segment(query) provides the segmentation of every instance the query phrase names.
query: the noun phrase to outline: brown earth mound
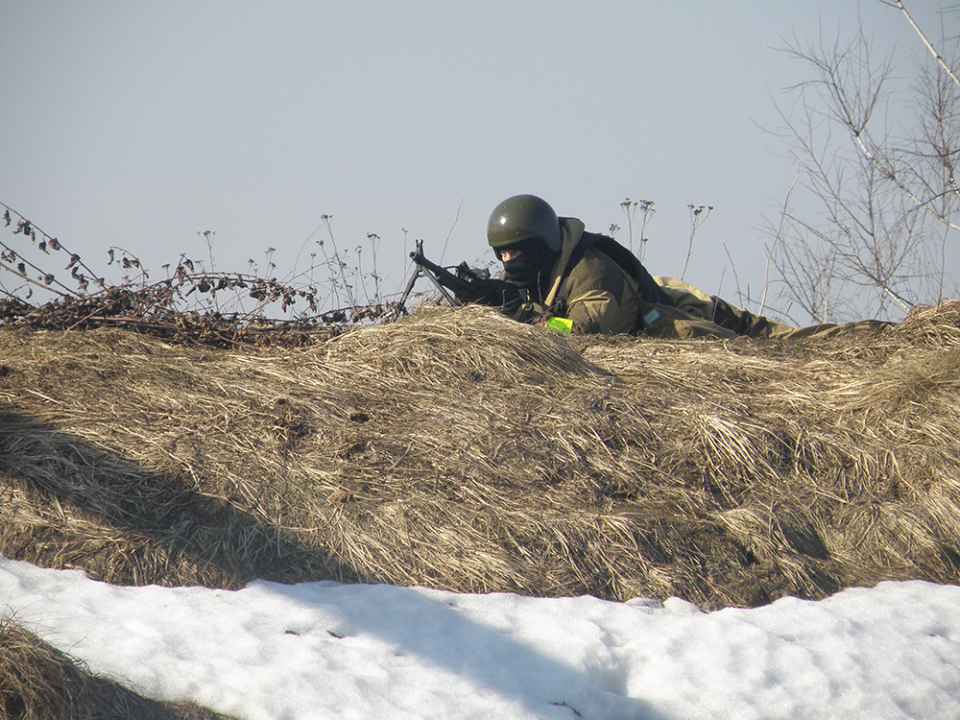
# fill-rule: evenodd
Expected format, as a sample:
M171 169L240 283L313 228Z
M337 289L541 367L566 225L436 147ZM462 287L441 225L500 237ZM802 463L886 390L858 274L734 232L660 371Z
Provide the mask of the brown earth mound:
M787 594L820 599L844 587L910 577L956 584L960 560L960 302L917 310L881 335L786 341L668 341L626 337L561 338L540 327L517 324L486 308L422 309L402 321L358 329L304 347L227 350L184 345L119 330L0 331L0 553L48 567L85 569L93 578L119 583L237 587L256 577L288 582L324 579L418 585L468 592L510 591L543 596L590 594L609 599L679 596L699 604L755 606Z

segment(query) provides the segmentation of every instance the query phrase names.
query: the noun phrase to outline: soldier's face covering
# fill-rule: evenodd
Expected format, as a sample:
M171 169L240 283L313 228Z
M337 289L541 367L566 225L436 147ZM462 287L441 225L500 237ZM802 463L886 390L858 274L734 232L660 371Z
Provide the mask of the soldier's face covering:
M503 261L505 279L524 289L532 289L538 287L541 280L549 271L554 255L546 246L544 242L536 238L532 238L510 245L509 249L512 254L509 260Z

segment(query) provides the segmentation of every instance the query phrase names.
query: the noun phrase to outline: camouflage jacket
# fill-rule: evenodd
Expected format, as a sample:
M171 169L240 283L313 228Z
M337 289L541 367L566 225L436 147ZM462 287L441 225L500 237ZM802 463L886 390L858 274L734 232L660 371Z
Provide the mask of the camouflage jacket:
M540 299L528 297L515 314L516 319L528 320L534 317L560 317L570 320L572 332L605 334L640 333L670 337L718 336L733 337L735 333L674 306L670 297L650 275L634 255L611 238L586 232L584 224L576 218L561 218L561 250L551 270L544 297Z

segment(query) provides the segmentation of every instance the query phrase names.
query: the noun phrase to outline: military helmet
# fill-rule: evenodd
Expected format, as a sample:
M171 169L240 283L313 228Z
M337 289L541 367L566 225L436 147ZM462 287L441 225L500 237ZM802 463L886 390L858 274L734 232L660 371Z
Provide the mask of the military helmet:
M506 199L497 206L492 213L488 223L488 241L490 246L497 249L528 239L537 238L542 240L550 251L559 252L561 248L561 237L558 216L547 202L534 195L524 194Z

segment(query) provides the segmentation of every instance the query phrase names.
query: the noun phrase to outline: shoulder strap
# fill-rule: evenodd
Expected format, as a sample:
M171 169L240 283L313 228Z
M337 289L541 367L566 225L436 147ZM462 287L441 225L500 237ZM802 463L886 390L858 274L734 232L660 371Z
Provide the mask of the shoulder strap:
M673 306L670 298L656 282L637 257L613 238L600 234L584 232L579 242L573 251L565 269L552 311L561 316L565 316L566 302L568 294L567 279L572 269L582 258L588 249L594 248L614 261L621 269L632 277L637 283L641 299L647 303Z

